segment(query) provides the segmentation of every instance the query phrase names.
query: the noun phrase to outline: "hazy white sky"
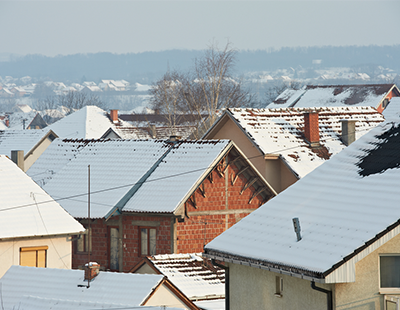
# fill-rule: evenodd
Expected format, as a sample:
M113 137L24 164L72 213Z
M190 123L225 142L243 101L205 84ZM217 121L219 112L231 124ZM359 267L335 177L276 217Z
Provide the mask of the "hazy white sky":
M27 54L38 53L48 55L101 52L125 53L174 49L204 49L213 39L224 44L228 39L239 49L266 49L271 47L278 48L287 46L358 45L385 45L400 44L399 27L400 0L386 1L331 1L327 0L311 1L222 1L191 0L181 1L71 1L8 1L0 0L0 23L1 35L0 52Z

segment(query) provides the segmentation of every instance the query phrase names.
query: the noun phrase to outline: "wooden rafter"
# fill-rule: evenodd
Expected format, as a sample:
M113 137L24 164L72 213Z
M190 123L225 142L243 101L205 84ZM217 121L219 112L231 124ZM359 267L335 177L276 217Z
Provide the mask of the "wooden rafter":
M244 191L257 181L257 179L258 178L254 177L245 184L240 193L240 195L242 195Z
M202 196L205 198L206 196L204 183L202 183L199 187L198 189Z
M214 182L213 177L213 172L210 172L208 176L207 177L211 184Z
M232 179L231 181L232 187L241 173L242 174L245 171L251 167L247 166L246 166L240 170L235 176L234 178L232 173Z
M195 197L195 193L193 193L193 195L189 197L188 201L196 210L197 208L197 206Z
M255 197L263 192L267 190L267 188L265 187L263 187L259 189L254 192L248 203L249 205Z

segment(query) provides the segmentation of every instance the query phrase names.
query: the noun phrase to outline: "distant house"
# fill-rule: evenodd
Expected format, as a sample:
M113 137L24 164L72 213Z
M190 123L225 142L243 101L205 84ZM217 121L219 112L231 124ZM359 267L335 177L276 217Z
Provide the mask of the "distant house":
M372 107L326 107L319 108L245 109L235 108L226 110L222 116L218 119L204 135L202 139L230 139L234 141L278 194L327 160L333 155L338 153L353 141L384 120L383 116Z
M48 126L47 125L47 124L39 113L34 111L29 111L31 112L17 112L7 113L9 124L8 126L10 130L17 130L38 129L42 129Z
M219 305L219 309L225 310L225 270L217 266L212 264L211 259L202 257L201 253L192 253L190 254L170 254L147 256L134 267L130 272L141 274L160 274L165 276L191 300L201 308L208 308L207 304L211 302ZM213 307L213 309L217 309L218 307Z
M102 89L98 86L87 86L89 85L86 86L79 91L84 92L91 93L94 92L102 92Z
M0 277L13 265L71 269L72 259L72 236L81 234L86 229L74 219L51 197L9 159L4 155L0 155L0 250ZM4 285L2 295L4 299Z
M174 310L180 309L193 310L199 309L187 298L167 279L159 275L142 275L107 272L99 272L95 268L99 267L95 262L89 271L33 268L17 266L12 266L0 280L0 285L2 289L2 309L7 310L19 309L42 310L51 310L79 309L83 310L104 309L136 309L157 310L167 309Z
M398 186L400 179L400 107L393 104L390 117L338 154L212 241L205 248L205 256L226 262L229 272L230 310L241 309L398 309L400 305L399 299L400 285L400 193Z
M0 132L0 154L5 154L15 162L23 171L27 171L31 166L42 154L46 149L58 136L52 130L5 130Z
M59 137L65 139L97 139L103 136L103 135L108 129L118 127L132 127L129 123L125 122L118 118L118 110L112 110L108 113L97 106L86 106L81 109L67 116L48 126L48 128L56 132Z
M298 108L341 107L367 106L375 108L378 112L382 112L392 97L400 97L400 91L395 84L365 84L363 85L309 85L304 88L299 90L287 89L275 99L272 103L268 105L268 108L287 108L294 107Z
M231 141L114 140L56 140L35 163L28 172L44 190L55 197L76 197L76 199L60 199L61 206L86 227L91 223L92 247L87 236L75 242L73 261L73 268L82 267L87 261L87 252L91 251L91 259L97 261L106 269L127 272L143 258L149 255L196 252L200 252L206 243L256 209L276 194L264 179ZM88 217L87 190L90 164L90 221Z

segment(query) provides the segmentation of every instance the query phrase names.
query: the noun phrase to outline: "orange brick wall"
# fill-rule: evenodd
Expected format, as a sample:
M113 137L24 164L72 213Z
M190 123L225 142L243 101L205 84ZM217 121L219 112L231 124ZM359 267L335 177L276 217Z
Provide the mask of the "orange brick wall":
M122 217L123 267L123 271L127 272L137 263L141 260L140 251L140 245L139 226L133 226L131 221L155 221L161 223L156 228L157 241L156 245L158 254L164 254L171 253L171 217L144 216L124 215ZM102 269L107 269L109 265L108 256L108 229L107 222L98 219L93 223L91 224L92 234L92 246L91 261L94 261L100 264ZM74 244L72 262L72 268L79 268L88 262L88 255L84 254L76 253L76 244ZM118 220L120 216L116 216L114 219ZM110 225L115 227L118 225Z
M226 207L225 176L220 176L216 171L212 171L213 183L208 179L204 180L205 198L198 189L195 193L197 209L187 202L185 203L186 210L190 216L184 218L184 222L175 221L176 229L176 243L177 253L185 253L202 252L205 245L228 228L249 214L249 209L257 209L262 203L262 196L256 196L252 202L248 203L255 190L252 186L245 190L241 196L240 192L247 181L242 175L238 177L234 185L230 184L233 176L239 171L234 165L228 167L228 210ZM157 228L157 254L165 254L172 253L171 238L171 217L165 216L143 216L123 214L122 219L123 272L127 272L141 260L139 226L133 226L131 221L150 221L161 223ZM108 256L108 226L119 226L119 215L113 218L108 222L98 218L92 225L92 247L91 260L100 264L102 269L107 269L109 265ZM72 268L78 268L84 265L88 259L87 254L76 253L76 245L74 246ZM220 210L227 214L219 214ZM111 221L118 224L110 225ZM196 215L201 212L205 214Z
M257 209L262 203L262 198L257 195L249 205L248 202L254 193L254 189L252 186L244 191L241 196L240 193L247 181L241 174L232 187L231 176L236 174L238 169L234 166L227 169L228 175L228 209L226 209L225 182L225 176L221 177L216 171L213 171L213 184L207 178L204 183L206 197L203 197L198 189L195 194L196 196L197 209L193 207L191 203L186 203L187 212L192 214L189 218L185 218L184 222L177 223L177 253L184 253L203 252L203 246L250 213L241 210L246 209ZM195 216L195 212L209 211L209 213ZM219 211L229 211L231 214L214 214Z

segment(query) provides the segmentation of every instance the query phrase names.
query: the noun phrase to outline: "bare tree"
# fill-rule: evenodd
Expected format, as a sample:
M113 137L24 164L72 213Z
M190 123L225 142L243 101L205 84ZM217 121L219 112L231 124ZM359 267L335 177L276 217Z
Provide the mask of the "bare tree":
M171 129L172 134L176 135L176 128L178 117L187 111L183 97L184 92L183 88L186 77L176 71L172 71L168 70L163 76L162 78L155 82L149 92L151 96L150 103L153 109L158 111L162 115L163 115L167 124Z
M194 68L187 73L169 72L152 86L151 94L154 96L151 103L153 108L158 108L162 111L184 114L191 116L191 120L197 122L198 131L192 138L198 138L214 123L218 116L217 112L223 109L233 107L249 106L251 101L251 96L248 91L243 89L242 80L236 79L233 75L233 70L236 59L236 52L228 41L223 49L219 49L215 42L207 49L202 57L194 61ZM203 115L208 115L207 120ZM166 104L170 108L165 108Z
M282 93L287 89L299 90L303 85L298 81L294 80L293 80L289 82L282 82L273 86L272 86L266 91L265 95L266 105L270 104L271 103Z

